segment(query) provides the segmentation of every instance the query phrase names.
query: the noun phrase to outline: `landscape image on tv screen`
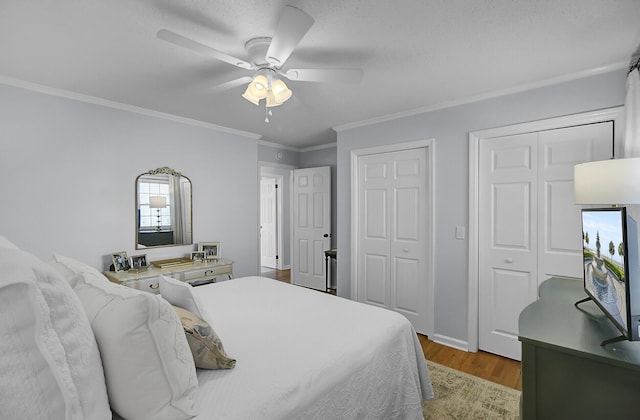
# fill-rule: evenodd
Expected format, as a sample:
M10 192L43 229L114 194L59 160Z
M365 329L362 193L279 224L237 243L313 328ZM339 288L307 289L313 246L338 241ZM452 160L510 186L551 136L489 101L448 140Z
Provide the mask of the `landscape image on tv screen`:
M584 275L585 288L600 304L618 324L627 330L626 319L626 306L625 257L624 253L626 249L624 243L622 211L589 211L585 210L582 212L583 234Z

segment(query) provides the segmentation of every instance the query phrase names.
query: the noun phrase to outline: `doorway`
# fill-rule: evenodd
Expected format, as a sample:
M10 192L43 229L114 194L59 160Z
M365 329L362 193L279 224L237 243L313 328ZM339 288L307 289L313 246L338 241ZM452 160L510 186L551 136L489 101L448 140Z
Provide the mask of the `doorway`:
M269 162L259 162L258 179L259 186L258 190L259 194L258 200L259 204L258 221L259 235L258 248L258 273L262 274L278 270L290 270L290 172L297 167Z
M261 254L261 267L269 269L280 270L281 266L279 256L282 248L281 244L282 240L282 212L279 210L282 206L282 195L280 189L282 185L282 177L278 176L262 176L260 180L260 232Z

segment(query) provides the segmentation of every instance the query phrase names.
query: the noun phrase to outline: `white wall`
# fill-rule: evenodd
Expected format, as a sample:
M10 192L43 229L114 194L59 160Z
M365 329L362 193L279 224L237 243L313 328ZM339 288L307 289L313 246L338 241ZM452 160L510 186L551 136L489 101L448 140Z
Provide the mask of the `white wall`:
M337 163L337 186L338 248L341 252L338 261L338 295L345 297L350 296L350 200L350 152L355 149L431 138L435 138L436 203L435 254L435 333L458 342L467 342L468 241L454 238L455 226L468 226L469 132L484 129L617 106L624 104L625 82L625 70L607 73L513 94L338 132Z
M141 251L135 251L135 179L139 174L161 166L171 167L190 178L193 185L193 215L194 241L221 241L222 256L235 260L234 275L256 275L258 258L256 244L258 239L257 212L257 143L254 139L164 119L49 95L0 84L0 233L18 245L42 258L48 258L52 252L58 252L84 261L102 270L109 268L111 251L125 251L129 254L147 253L149 260L187 255L195 246L172 247Z

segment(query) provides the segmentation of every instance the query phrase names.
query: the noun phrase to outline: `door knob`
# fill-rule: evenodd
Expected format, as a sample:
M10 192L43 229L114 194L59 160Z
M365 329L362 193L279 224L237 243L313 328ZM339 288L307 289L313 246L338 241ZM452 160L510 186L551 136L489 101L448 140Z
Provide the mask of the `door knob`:
M326 233L322 236L326 238L331 237L331 234Z
M513 259L511 258L506 258L505 261L507 263L513 263Z
M404 248L403 251L404 253L408 253L409 251L409 249L408 248Z

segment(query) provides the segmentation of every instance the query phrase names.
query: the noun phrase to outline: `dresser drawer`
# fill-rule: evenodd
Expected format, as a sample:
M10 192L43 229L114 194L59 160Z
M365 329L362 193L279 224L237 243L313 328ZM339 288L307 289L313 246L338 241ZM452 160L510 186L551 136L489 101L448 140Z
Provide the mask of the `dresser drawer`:
M191 283L196 282L200 282L206 280L210 280L215 281L216 277L225 275L231 278L232 276L232 264L225 264L223 265L211 265L199 268L200 269L191 270L180 273L179 279L183 281Z
M159 277L150 277L148 278L127 280L122 283L122 285L136 289L145 291L157 294L159 293Z
M216 275L215 268L211 266L211 268L202 269L185 272L181 273L180 280L191 283L191 282L203 280L215 280Z

